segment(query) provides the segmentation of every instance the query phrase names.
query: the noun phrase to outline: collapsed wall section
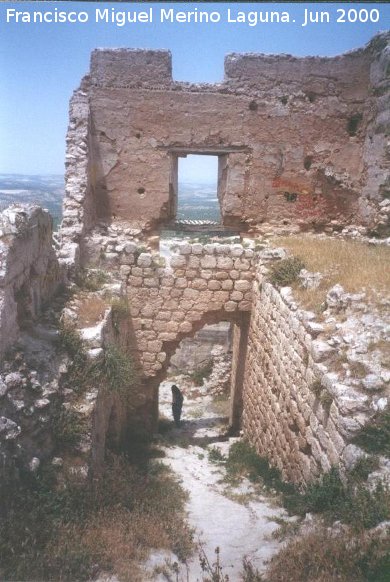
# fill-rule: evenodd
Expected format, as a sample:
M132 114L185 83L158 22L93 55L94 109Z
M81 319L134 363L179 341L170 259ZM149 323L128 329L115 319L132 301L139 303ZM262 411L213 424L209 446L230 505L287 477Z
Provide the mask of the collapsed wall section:
M53 296L61 280L61 274L56 255L52 245L52 220L49 213L37 206L29 205L13 205L2 212L0 218L0 357L16 341L21 327L36 319L40 313L43 305Z

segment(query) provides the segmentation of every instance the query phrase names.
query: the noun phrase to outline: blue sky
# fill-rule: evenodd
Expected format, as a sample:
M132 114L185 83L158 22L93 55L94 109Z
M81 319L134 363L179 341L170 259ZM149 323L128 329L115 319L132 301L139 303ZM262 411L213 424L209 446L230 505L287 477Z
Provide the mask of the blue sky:
M125 3L85 2L1 2L0 10L0 173L63 173L64 164L65 140L69 98L83 75L88 71L90 50L100 47L169 48L173 55L173 73L176 80L215 82L223 79L223 57L230 52L290 53L298 56L311 55L334 55L362 46L378 31L390 29L390 4L276 3L269 4L249 3L199 3L195 2L163 4L129 2ZM96 23L94 17L96 7L122 10L141 11L153 6L155 15L164 7L178 10L197 10L217 11L223 15L220 23L206 24L160 22L129 24L120 28L112 23ZM58 10L88 12L89 22L82 24L36 24L5 22L8 8L31 12L35 10L46 11ZM288 11L295 21L287 24L261 24L251 27L246 24L226 23L227 8L235 14L239 11ZM339 8L379 9L379 22L353 23L335 23ZM304 9L329 11L331 23L302 25Z

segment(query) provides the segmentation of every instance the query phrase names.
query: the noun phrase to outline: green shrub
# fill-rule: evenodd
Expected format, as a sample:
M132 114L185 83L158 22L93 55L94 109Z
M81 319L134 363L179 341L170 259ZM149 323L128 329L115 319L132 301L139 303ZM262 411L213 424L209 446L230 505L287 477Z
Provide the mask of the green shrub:
M323 389L319 397L321 404L326 408L330 408L331 405L333 401L333 397L332 396L327 389Z
M80 439L85 432L85 426L81 414L72 409L65 409L61 407L52 415L51 423L52 431L57 444L61 449L65 448L65 449L74 447L79 443Z
M386 408L385 410L377 414L370 423L366 424L360 433L355 439L354 442L368 452L390 456L390 409Z
M59 333L61 347L67 352L71 359L66 376L66 385L80 395L89 386L89 371L90 365L88 361L86 351L79 332L73 323L63 323L60 327L60 335Z
M120 327L120 322L128 318L130 313L129 305L126 297L118 297L111 300L111 305L112 323L114 331L119 335Z
M299 273L305 266L303 262L300 258L296 257L288 257L290 258L283 259L273 265L271 268L270 276L269 277L272 284L281 287L290 285L296 281L298 277Z
M78 287L85 290L94 292L102 288L103 285L108 282L109 278L108 274L105 271L97 269L83 269L78 272L76 276L75 281Z
M204 380L210 377L213 367L213 360L211 357L210 359L193 371L189 376L196 386L203 386Z
M219 463L223 463L227 460L226 459L225 457L217 447L211 447L208 452L208 459L212 462L219 464Z
M360 113L356 113L349 118L347 124L347 131L350 137L351 136L355 136L357 132L358 128L359 125L362 119L362 114Z
M132 359L129 354L122 351L118 346L112 344L104 348L103 354L98 360L91 365L89 374L91 378L100 383L101 387L110 391L118 393L122 395L129 395L130 389L135 383L138 377L134 367Z
M331 471L323 476L320 482L309 484L307 490L303 493L296 492L291 495L286 496L284 500L284 504L286 508L290 512L302 515L306 513L321 513L334 511L336 506L344 504L346 500L346 496L344 487L337 469L332 468Z
M326 473L319 482L310 484L304 493L295 492L284 497L284 505L290 513L301 515L308 513L320 513L330 522L339 520L357 529L371 528L390 517L390 491L380 482L372 492L360 483L350 478L346 484L342 482L338 469L332 468L330 472Z
M319 397L323 389L323 387L321 381L317 379L310 385L310 389L313 393L315 396Z
M60 324L59 332L59 336L61 347L72 357L78 356L81 352L84 353L85 352L82 340L79 332L74 324L70 322L64 322Z
M370 473L376 470L379 466L379 462L378 457L373 456L369 457L363 457L359 459L354 467L349 474L349 479L353 482L362 482L366 481Z
M127 299L124 297L116 297L111 300L111 306L113 318L117 320L121 320L127 318L129 314L129 305Z
M292 486L282 480L278 469L270 466L268 460L258 455L253 447L251 447L247 441L238 441L231 446L229 452L226 462L226 467L228 479L244 475L248 477L253 482L259 482L278 491L291 492Z

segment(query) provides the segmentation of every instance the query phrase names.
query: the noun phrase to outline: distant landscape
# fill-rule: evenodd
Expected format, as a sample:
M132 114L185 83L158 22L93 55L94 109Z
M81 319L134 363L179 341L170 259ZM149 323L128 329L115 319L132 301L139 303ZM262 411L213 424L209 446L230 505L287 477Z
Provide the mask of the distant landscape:
M33 175L11 174L0 174L0 210L4 210L8 206L13 203L32 203L37 204L49 210L53 218L55 229L61 221L62 211L62 202L64 195L64 177L61 175Z
M55 228L60 223L62 215L62 202L64 195L64 177L60 175L33 175L11 174L0 174L0 210L3 210L12 203L35 203L49 210L53 218ZM195 183L180 183L177 215L177 219L206 220L220 221L220 213L215 184Z
M195 183L179 183L179 190L177 216L178 219L209 220L220 222L220 213L219 202L217 196L215 184Z

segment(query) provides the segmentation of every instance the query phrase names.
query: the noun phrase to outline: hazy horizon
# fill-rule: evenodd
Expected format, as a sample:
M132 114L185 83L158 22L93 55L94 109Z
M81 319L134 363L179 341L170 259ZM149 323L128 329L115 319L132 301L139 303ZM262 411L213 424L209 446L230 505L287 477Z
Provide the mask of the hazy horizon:
M337 24L333 18L329 24L322 23L301 27L304 9L336 11L343 3L239 3L202 3L202 10L223 12L229 8L247 11L288 10L294 20L285 25L271 23L252 27L244 24L231 25L224 21L214 25L189 23L161 23L156 20L153 25L141 24L119 27L112 23L96 23L93 16L96 6L112 8L112 4L104 2L55 2L55 9L83 11L91 16L86 24L24 24L6 20L7 8L26 11L51 10L54 2L17 2L0 2L0 65L2 89L0 96L0 173L33 175L60 174L64 173L65 151L65 139L68 122L69 99L88 70L91 51L98 47L129 47L147 49L169 49L172 53L173 78L178 81L217 83L222 81L224 74L224 57L230 53L292 54L299 57L316 55L333 56L364 46L375 34L389 28L390 4L359 4L360 7L379 8L381 20L374 22ZM172 6L178 11L188 9L190 3L148 3L157 10ZM132 10L144 10L146 3L135 2L130 4ZM117 4L118 9L123 9L125 5Z

